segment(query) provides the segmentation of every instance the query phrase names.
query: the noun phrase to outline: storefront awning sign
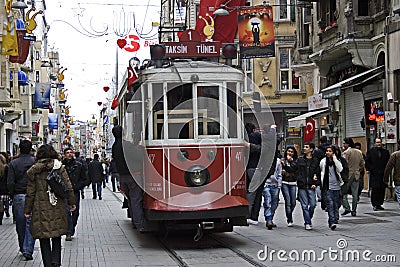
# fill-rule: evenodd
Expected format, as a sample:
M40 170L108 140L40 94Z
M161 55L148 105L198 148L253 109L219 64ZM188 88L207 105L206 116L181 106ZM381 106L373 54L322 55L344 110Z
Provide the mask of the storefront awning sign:
M364 84L374 79L380 75L384 72L384 66L380 66L373 69L360 73L342 81L332 85L322 90L321 92L324 99L327 99L335 97L340 96L341 93L341 89L344 89Z
M311 111L298 116L290 119L288 120L290 129L291 128L293 127L296 128L300 128L306 126L307 120L309 118L311 118L317 115L328 111L328 109L324 109L324 110Z

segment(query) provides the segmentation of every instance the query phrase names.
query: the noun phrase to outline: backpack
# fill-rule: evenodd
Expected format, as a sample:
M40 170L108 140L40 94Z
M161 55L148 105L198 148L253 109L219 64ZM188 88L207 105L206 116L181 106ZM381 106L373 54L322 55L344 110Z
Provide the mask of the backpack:
M47 183L50 188L50 192L54 193L55 194L57 198L64 199L66 198L66 196L68 189L64 182L63 181L61 175L61 170L59 169L52 169L48 175L47 174L46 181Z

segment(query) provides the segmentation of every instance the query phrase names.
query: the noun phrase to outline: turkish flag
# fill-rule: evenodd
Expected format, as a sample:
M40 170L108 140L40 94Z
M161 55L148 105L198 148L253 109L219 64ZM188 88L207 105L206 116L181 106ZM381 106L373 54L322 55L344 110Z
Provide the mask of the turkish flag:
M135 69L129 66L128 69L128 85L127 87L128 91L132 91L131 85L136 81L137 81L138 77L137 73Z
M119 103L118 99L118 95L115 95L115 96L111 104L111 109L114 110L118 107Z
M304 142L312 142L313 138L314 138L315 130L315 120L311 119L308 119L304 130Z
M200 33L202 42L207 39L207 34L215 33L209 38L215 41L219 41L222 43L233 43L237 31L238 23L237 8L241 6L245 6L245 0L205 0L201 0L200 3L199 13L197 17L196 25L195 30ZM213 15L214 10L219 9L221 4L225 4L229 12L229 16L219 16ZM214 23L214 29L212 32L211 28ZM205 15L208 14L209 16Z

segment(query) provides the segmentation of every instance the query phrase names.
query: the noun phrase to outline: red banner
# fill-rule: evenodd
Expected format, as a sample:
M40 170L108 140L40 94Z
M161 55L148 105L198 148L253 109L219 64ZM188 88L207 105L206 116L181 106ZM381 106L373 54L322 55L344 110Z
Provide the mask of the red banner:
M304 142L312 142L313 138L314 138L315 130L315 120L311 119L308 119L304 130Z
M238 23L237 18L237 12L238 8L245 5L245 0L218 1L214 0L201 0L200 3L199 13L197 18L195 30L200 33L202 41L219 41L222 43L233 43L237 30ZM219 16L213 15L214 11L220 8L220 4L226 4L226 9L230 14L227 16Z
M132 90L131 86L138 78L138 77L137 73L135 69L129 66L128 69L128 83L127 90L130 91Z

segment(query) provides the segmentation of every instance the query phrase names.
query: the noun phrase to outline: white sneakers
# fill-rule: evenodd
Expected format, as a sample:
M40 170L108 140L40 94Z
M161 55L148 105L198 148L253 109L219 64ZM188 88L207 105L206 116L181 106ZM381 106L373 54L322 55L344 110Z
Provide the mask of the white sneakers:
M306 224L305 227L306 230L312 230L312 226L310 224Z
M258 221L255 221L251 219L247 219L247 223L253 225L257 225L258 223Z
M289 227L293 227L293 222L290 222L286 225Z

